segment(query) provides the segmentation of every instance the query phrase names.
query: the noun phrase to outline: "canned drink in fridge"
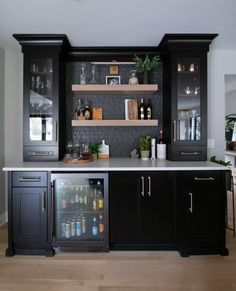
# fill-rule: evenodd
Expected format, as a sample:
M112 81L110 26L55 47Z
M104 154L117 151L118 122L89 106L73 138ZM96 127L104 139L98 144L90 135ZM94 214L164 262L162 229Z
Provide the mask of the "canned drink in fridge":
M75 220L72 220L70 224L71 226L71 235L72 237L75 236L76 232L76 225Z
M76 234L77 236L81 236L81 221L79 218L76 222Z
M63 239L66 235L66 224L67 223L63 222L61 224L61 236Z
M86 220L84 216L83 215L81 222L82 220L81 230L83 234L86 233Z
M70 222L66 222L65 229L65 238L70 238L71 236L71 226Z

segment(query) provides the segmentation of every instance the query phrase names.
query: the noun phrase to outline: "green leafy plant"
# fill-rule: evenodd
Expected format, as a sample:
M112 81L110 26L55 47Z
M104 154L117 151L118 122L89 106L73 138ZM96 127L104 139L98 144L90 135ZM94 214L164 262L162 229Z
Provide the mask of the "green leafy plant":
M135 65L138 72L149 72L158 67L160 63L160 57L161 56L157 55L152 58L150 58L147 54L146 57L143 59L141 58L136 55L135 56L133 59L135 61Z
M99 144L94 144L90 145L90 148L91 154L96 154L100 153L100 148Z
M143 151L150 150L151 140L150 142L150 137L148 136L142 136L139 138L139 142L138 143L140 151Z
M210 159L211 162L214 162L225 166L229 166L232 164L230 162L226 162L222 160L218 160L217 161L216 156L211 156Z

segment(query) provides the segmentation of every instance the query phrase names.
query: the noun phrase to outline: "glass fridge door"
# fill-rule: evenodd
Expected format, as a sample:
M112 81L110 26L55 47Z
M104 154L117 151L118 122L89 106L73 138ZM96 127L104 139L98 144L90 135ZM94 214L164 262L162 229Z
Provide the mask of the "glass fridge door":
M32 58L30 61L30 79L29 110L29 141L53 141L53 109L54 105L53 94L53 58Z
M54 187L55 229L55 241L105 241L107 238L107 227L106 223L107 219L105 209L107 209L106 201L107 185L107 178L105 178L106 174L67 174L59 175L59 174L53 179Z
M202 136L201 131L201 105L200 98L201 94L200 79L200 58L177 58L177 68L176 66L177 73L177 113L176 136L176 141L197 141L201 140Z

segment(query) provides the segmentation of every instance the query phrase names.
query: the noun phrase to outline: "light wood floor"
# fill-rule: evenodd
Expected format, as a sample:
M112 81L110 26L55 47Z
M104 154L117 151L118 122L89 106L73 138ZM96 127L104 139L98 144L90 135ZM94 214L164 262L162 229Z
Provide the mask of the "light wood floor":
M222 257L218 255L204 256L192 256L188 258L181 258L177 252L173 251L136 251L132 252L113 251L109 253L61 253L52 258L48 258L41 256L23 256L5 257L4 252L7 246L6 238L7 234L7 228L5 227L0 230L0 291L34 291L38 290L49 291L59 290L68 291L72 290L85 291L154 291L158 290L179 291L223 291L236 290L236 239L233 238L231 231L227 231L227 244L230 254L228 257Z

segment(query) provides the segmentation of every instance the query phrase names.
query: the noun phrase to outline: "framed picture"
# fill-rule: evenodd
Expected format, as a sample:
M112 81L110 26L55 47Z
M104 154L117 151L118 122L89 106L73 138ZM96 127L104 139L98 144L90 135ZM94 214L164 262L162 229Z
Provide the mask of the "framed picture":
M119 85L120 83L120 76L106 76L106 84L109 85Z

